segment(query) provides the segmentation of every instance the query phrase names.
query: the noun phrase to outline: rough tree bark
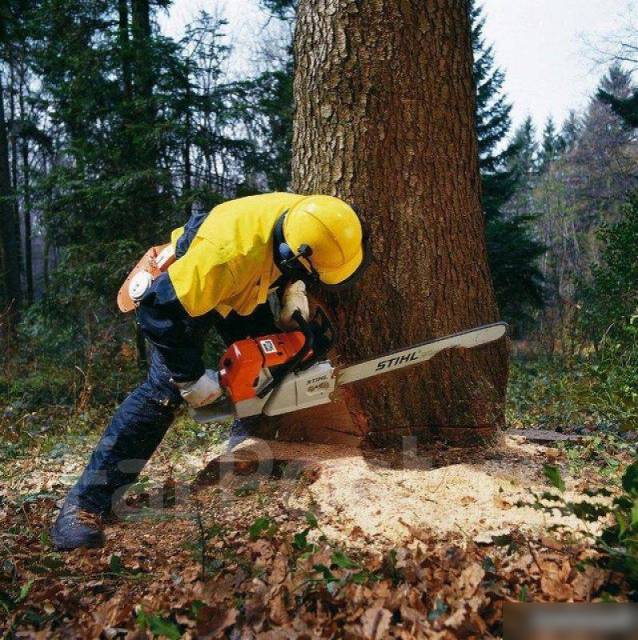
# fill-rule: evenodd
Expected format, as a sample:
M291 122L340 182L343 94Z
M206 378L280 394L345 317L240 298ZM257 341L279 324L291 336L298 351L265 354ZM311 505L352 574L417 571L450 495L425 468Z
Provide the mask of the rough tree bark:
M468 2L462 0L300 0L295 45L295 113L293 151L293 189L298 192L336 194L352 204L361 215L371 234L372 265L357 290L326 301L335 314L341 338L337 349L347 363L392 349L495 321L499 318L486 256L474 114L474 95ZM454 428L456 433L482 433L502 424L507 372L507 347L505 341L467 353L445 353L426 365L350 387L345 403L358 428L385 442L393 436ZM333 419L329 413L322 414L327 424Z

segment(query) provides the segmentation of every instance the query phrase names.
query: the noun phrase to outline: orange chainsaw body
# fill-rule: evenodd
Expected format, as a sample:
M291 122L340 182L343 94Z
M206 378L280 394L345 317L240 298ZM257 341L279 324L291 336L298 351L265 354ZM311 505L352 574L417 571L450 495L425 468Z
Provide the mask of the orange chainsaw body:
M133 279L143 272L149 273L151 281L155 279L171 265L175 260L174 252L170 252L171 244L164 244L166 245L155 246L149 249L129 274L119 290L117 297L117 303L120 310L125 313L132 311L136 308L137 304L131 297L130 292L130 286Z
M226 351L220 359L220 377L221 385L232 402L236 403L256 397L263 369L271 370L287 363L300 351L304 344L305 340L303 333L299 331L285 333L268 335L253 339L249 338L235 342ZM311 351L307 357L313 356Z

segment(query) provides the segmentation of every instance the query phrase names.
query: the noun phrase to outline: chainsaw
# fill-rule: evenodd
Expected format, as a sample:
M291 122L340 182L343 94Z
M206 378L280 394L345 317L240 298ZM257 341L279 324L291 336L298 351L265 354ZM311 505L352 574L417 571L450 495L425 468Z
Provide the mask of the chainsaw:
M312 320L307 322L298 310L291 317L297 324L300 330L240 340L228 347L219 362L219 379L224 395L212 405L190 410L192 416L198 423L208 423L231 417L242 418L259 415L276 416L332 402L337 387L421 364L443 351L454 348L468 349L498 340L506 334L507 324L503 322L493 323L381 355L343 368L335 367L327 356L336 339L335 329L323 310L318 308Z

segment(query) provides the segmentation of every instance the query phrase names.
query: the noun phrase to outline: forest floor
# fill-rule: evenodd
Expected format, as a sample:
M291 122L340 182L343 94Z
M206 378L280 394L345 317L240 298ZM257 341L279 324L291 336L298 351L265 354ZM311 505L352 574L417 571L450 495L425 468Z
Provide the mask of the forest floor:
M63 496L84 463L100 431L91 426L105 419L107 408L74 416L56 408L24 415L5 414L4 425L33 434L28 445L9 445L4 455L0 488L0 631L7 637L50 638L296 638L300 637L403 638L500 637L504 608L509 602L623 600L626 590L621 576L595 566L592 542L601 524L585 522L560 505L610 501L609 497L590 497L598 489L616 490L622 469L632 461L634 443L621 436L590 430L577 440L538 443L525 437L525 430L503 433L495 444L471 450L438 444L406 452L397 452L244 441L233 456L227 456L227 430L198 426L183 417L172 429L115 520L108 524L106 547L63 554L53 551L47 531Z

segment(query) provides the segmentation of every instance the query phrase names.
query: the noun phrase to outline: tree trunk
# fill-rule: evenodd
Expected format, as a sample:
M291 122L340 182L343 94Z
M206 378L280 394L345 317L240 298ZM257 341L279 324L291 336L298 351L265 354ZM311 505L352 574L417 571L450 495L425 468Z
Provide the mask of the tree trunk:
M15 212L12 201L13 193L11 182L7 130L5 118L2 79L0 74L0 234L2 241L5 299L3 303L11 308L10 317L15 319L21 300L20 269L20 254L19 247L20 243L19 226L15 217Z
M149 98L152 94L153 84L153 69L150 64L151 58L150 50L151 44L151 12L149 0L131 0L132 10L132 31L136 57L135 72L135 78L139 94Z
M25 106L25 80L24 65L22 65L19 89L19 100L21 125L20 129L21 139L22 181L23 205L22 215L24 235L24 269L26 285L26 300L28 304L32 304L34 297L34 283L33 270L31 193L29 143L29 134L27 130L27 114Z
M17 81L16 79L15 64L9 65L10 79L8 88L9 104L9 119L7 128L9 145L11 192L13 196L12 200L13 212L12 218L15 226L15 235L18 241L18 260L22 260L22 254L20 242L20 216L19 201L17 196L18 188L18 120L16 100L16 89ZM20 267L20 274L23 272Z
M182 188L182 195L185 199L184 206L184 213L186 219L190 218L192 211L192 175L191 146L191 133L193 129L191 111L192 97L190 87L190 74L187 73L185 78L186 84L185 115L185 124L184 143L182 151L184 167L184 172Z
M133 146L131 138L132 122L131 112L133 105L133 94L131 60L131 50L129 34L129 14L127 0L118 0L118 42L120 50L120 58L122 82L123 106L122 104L123 113L122 118L124 147L122 161L126 163L134 163L133 152Z
M129 16L127 0L118 0L118 35L122 74L122 85L124 97L128 103L132 99L132 80L129 37Z
M155 223L158 219L158 187L155 174L157 167L158 150L154 130L156 122L156 110L153 92L154 84L154 63L151 21L151 9L149 0L131 0L131 26L133 57L132 73L134 84L134 97L136 106L134 117L137 131L134 142L135 150L133 155L136 165L135 170L148 172L148 176L141 181L138 201L134 215L137 220L142 220L143 224L137 225L138 239L147 242L154 236Z
M32 233L30 180L29 151L28 138L22 138L21 150L22 154L23 194L23 217L24 239L24 258L27 301L29 304L33 302L34 296L34 288L32 246Z
M468 3L464 0L300 0L295 45L296 64L293 180L295 192L336 194L353 205L368 226L373 261L364 279L353 291L323 300L334 313L341 338L337 349L346 363L415 343L499 320L486 254L475 126L475 111ZM348 387L344 405L360 427L377 441L389 441L400 435L433 432L482 434L504 424L503 409L507 376L506 340L468 352L444 353L425 365Z

